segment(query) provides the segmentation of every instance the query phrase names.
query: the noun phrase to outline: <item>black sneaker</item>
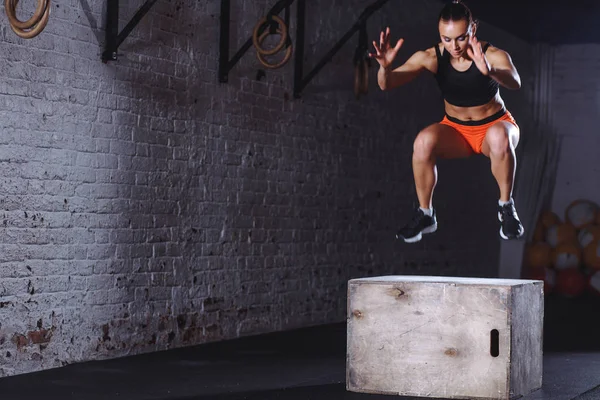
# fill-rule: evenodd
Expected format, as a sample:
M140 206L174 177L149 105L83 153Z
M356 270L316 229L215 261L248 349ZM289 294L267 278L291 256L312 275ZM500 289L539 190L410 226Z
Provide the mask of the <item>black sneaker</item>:
M503 206L498 206L498 218L501 224L500 231L500 235L502 238L507 240L512 239L517 239L524 235L524 229L515 209L513 201Z
M420 241L422 238L422 234L431 233L435 232L437 229L437 223L434 209L432 216L425 215L425 213L419 208L417 208L411 220L396 233L396 238L401 239L408 243L412 243Z

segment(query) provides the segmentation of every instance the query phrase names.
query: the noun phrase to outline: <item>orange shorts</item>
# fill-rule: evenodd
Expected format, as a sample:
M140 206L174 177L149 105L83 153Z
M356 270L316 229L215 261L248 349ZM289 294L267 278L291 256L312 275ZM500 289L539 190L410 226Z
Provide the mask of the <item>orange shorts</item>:
M440 123L455 128L467 142L471 148L475 153L482 153L482 144L485 138L487 131L491 126L500 121L507 121L518 127L516 121L508 110L503 109L498 112L482 120L472 121L464 121L447 115L446 114Z

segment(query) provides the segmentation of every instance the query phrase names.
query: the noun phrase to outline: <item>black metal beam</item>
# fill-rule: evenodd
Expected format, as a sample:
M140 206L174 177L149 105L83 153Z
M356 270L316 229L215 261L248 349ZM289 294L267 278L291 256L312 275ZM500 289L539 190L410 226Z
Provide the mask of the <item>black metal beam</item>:
M297 0L297 23L295 54L294 81L294 97L298 98L300 95L300 86L302 82L304 61L305 27L305 9L306 7L305 0Z
M365 30L366 22L370 16L390 0L378 0L367 7L366 7L359 17L357 21L352 27L315 66L303 79L301 73L296 72L295 76L294 95L296 98L300 97L300 94L307 85L333 57L346 43L354 34L362 28ZM296 68L298 68L301 60L303 59L304 55L299 52L298 47L301 41L303 45L304 37L299 32L296 47ZM299 69L303 69L301 65ZM298 22L300 26L300 19ZM302 47L302 52L303 54L303 46Z
M158 0L147 0L140 8L133 17L130 21L124 28L122 32L118 34L117 47L121 44L147 13Z
M356 66L362 59L366 58L367 53L368 49L368 35L366 25L366 21L360 25L359 32L359 43L355 51L354 62Z
M118 48L158 0L147 0L140 8L120 33L118 32L119 4L119 0L107 0L107 18L105 51L103 53L102 58L104 62L117 59L117 52Z
M118 28L119 6L119 0L107 0L107 16L105 32L105 51L103 52L102 59L105 62L109 60L117 60L117 44Z
M378 0L366 7L359 17L359 18L356 23L356 25L360 25L362 23L366 22L366 21L372 14L378 10L390 0Z
M220 47L219 70L219 82L228 82L229 62L229 49L230 41L229 37L230 27L230 0L221 0L220 25Z
M253 45L251 36L236 53L230 61L229 58L229 34L230 12L230 0L221 0L221 26L220 49L221 53L219 59L219 82L224 83L228 81L228 73L237 63L250 48ZM281 11L289 7L295 0L280 0L268 11L267 16L279 14ZM262 28L258 33L262 34Z

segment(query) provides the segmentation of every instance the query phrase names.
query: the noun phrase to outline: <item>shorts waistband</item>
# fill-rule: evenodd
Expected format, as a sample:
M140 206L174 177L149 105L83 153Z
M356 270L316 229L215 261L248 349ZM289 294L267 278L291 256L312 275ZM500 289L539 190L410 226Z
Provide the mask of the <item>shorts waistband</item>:
M451 121L458 124L469 126L474 126L483 125L496 120L500 118L507 113L507 108L503 108L492 115L480 120L470 120L466 121L450 116L446 113L446 118Z

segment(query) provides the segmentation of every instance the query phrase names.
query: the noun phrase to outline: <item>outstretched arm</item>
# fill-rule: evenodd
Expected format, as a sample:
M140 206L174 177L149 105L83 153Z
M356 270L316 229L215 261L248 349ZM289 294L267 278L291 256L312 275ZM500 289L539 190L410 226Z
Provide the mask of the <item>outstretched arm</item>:
M483 53L481 44L475 36L471 40L471 48L466 49L468 54L476 64L476 65L483 74L490 77L498 82L499 84L508 89L519 89L521 85L520 77L508 53L500 49L490 47L486 53Z
M382 90L388 90L402 85L414 79L424 68L424 61L427 54L423 51L419 51L414 54L401 66L393 70L390 68L405 39L400 38L394 47L390 46L390 31L389 26L385 32L380 33L379 45L376 41L372 41L376 52L368 54L380 64L380 68L378 72L378 84Z
M519 89L521 86L521 79L508 53L502 50L496 49L489 54L489 58L491 66L489 75L501 85L509 89Z
M424 51L417 51L401 66L393 70L380 66L378 73L378 84L382 90L389 90L403 85L411 81L419 75L425 68L425 60L428 54Z

